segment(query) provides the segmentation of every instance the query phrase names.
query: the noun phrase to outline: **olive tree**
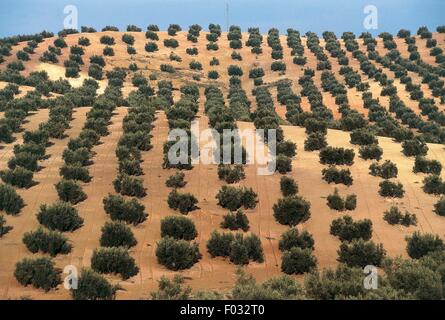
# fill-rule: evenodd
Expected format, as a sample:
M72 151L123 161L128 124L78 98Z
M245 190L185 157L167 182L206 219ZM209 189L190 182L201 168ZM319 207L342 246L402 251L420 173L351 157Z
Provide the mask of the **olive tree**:
M382 164L374 163L369 166L370 174L374 176L378 176L385 179L388 179L397 177L398 173L398 169L395 163L391 162L390 160L385 160Z
M28 188L34 185L33 176L33 172L24 168L20 167L15 167L12 171L11 169L5 170L1 170L0 173L0 177L2 181L13 186L15 186L19 188Z
M292 171L292 159L289 157L279 154L276 158L276 171L277 171L282 174L284 174Z
M420 156L416 156L415 161L415 163L413 168L413 172L416 173L420 172L425 173L437 175L440 175L442 167L441 163L439 161L426 159L425 157Z
M290 229L283 233L279 241L279 247L280 251L287 251L294 247L297 247L303 249L309 249L314 250L314 240L312 235L307 231L299 232L297 228L290 228Z
M223 186L220 190L216 196L219 205L224 208L235 211L242 207L246 209L255 209L257 201L257 194L250 188L243 187L239 188L234 187L230 186Z
M45 226L51 230L57 230L62 232L69 231L73 231L79 228L83 225L83 219L78 214L77 209L70 204L62 201L59 201L51 205L42 204L37 215L37 219L41 224Z
M394 182L387 180L383 180L385 181L380 182L379 187L380 185L379 194L384 197L399 198L403 198L405 192L403 188L403 185L399 182Z
M124 247L129 248L134 246L138 243L131 230L127 225L120 221L114 221L110 222L106 222L104 226L102 227L101 231L102 233L100 239L100 245L104 247Z
M191 268L194 264L198 262L202 257L199 251L198 245L194 243L190 244L187 240L177 240L171 237L166 236L162 238L157 244L156 252L156 256L159 264L164 265L167 269L175 271L187 269Z
M282 258L281 271L287 274L302 274L310 271L316 267L317 263L317 259L313 255L311 249L303 249L298 247L294 247L289 250L284 252Z
M289 196L296 195L298 192L298 185L296 181L293 178L285 176L282 176L280 180L280 189L284 197Z
M310 133L304 143L304 150L307 151L313 151L322 149L326 147L327 147L326 135L321 132L312 132L314 133Z
M319 159L320 157L320 163L324 164L339 165L352 165L354 158L355 154L353 150L351 149L340 148L328 146L320 151Z
M417 223L417 218L415 214L412 214L406 211L403 215L399 208L395 206L391 206L388 210L384 212L384 214L383 219L392 225L399 224L407 227L412 225L416 225Z
M113 182L114 187L116 191L122 195L130 196L134 196L140 198L146 197L146 189L143 185L143 181L142 180L126 174L119 174Z
M21 196L17 194L14 188L9 185L0 184L0 211L4 211L10 215L18 215L23 207L25 206L24 202Z
M33 253L36 253L40 251L44 253L48 253L52 256L56 256L58 254L66 254L70 252L72 248L72 246L64 235L58 231L48 231L42 228L39 228L35 231L31 231L24 234L23 238L23 242L28 249Z
M72 165L64 165L59 169L60 174L64 179L69 180L78 180L84 182L90 182L92 178L89 173L88 168L84 167L83 167L79 164L74 164Z
M178 240L185 240L190 241L196 238L198 234L197 230L193 221L186 217L182 216L169 216L161 219L161 237L171 237Z
M165 183L167 187L174 188L184 188L187 182L185 181L184 180L185 174L182 172L176 172L176 173L168 178Z
M411 156L424 156L426 155L428 151L428 147L425 142L422 141L418 139L410 139L412 140L407 140L402 143L402 151L404 155L408 157Z
M114 286L108 282L108 280L100 274L90 269L83 269L80 274L78 281L78 285L76 289L71 289L71 295L74 300L115 300L116 291L119 290L119 286Z
M199 208L197 206L198 201L195 196L189 193L180 193L175 189L171 191L168 197L167 202L170 208L175 210L179 210L181 213L186 214Z
M407 245L407 252L410 257L414 259L418 259L430 253L430 252L439 251L445 250L445 245L442 239L437 235L427 233L423 234L417 231L410 236L406 237Z
M283 198L279 199L277 203L273 205L274 217L280 224L294 226L300 223L307 221L310 217L310 203L302 197L298 196L290 196Z
M381 266L382 262L386 255L386 251L384 249L382 244L376 244L371 241L366 241L362 239L355 239L350 242L342 242L338 251L338 261L347 265L351 267L359 267L363 268L368 265Z
M233 213L234 212L229 212L228 214L223 217L223 221L221 223L221 228L233 230L240 230L245 231L245 232L249 230L249 221L247 216L240 208L237 212Z
M342 184L349 186L353 184L353 178L349 169L339 169L333 166L330 166L330 167L322 169L322 179L329 183Z
M83 191L81 186L73 180L67 180L63 179L55 185L56 190L61 201L69 202L73 205L85 200L88 196Z
M118 274L125 280L138 274L139 268L136 266L134 258L131 257L126 249L122 247L105 247L103 248L96 249L93 253L91 260L91 268L96 271L100 273L107 273Z
M371 220L367 219L353 221L352 216L346 215L332 221L330 228L330 233L335 236L339 237L340 241L350 241L354 239L358 239L369 240L372 236L372 224Z
M111 216L112 221L123 221L129 224L137 225L145 221L148 215L144 212L145 206L139 203L138 200L133 198L128 200L124 199L122 196L110 194L103 199L104 211Z
M14 276L19 283L24 286L31 285L36 288L41 288L47 292L57 287L61 282L61 275L62 271L55 267L55 263L47 257L40 257L36 258L25 258L17 263L14 272Z

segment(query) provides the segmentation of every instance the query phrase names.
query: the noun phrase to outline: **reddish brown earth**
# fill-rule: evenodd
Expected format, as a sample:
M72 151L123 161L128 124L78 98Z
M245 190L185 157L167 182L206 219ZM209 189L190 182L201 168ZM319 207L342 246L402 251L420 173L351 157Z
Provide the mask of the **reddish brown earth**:
M416 230L438 234L445 239L445 218L437 216L431 209L438 198L424 193L421 188L424 175L412 173L414 159L403 156L400 145L387 138L379 137L379 142L384 151L383 160L389 159L398 164L399 179L407 192L401 200L388 200L378 196L378 185L381 180L368 174L370 162L356 156L354 165L350 168L355 181L351 187L329 185L320 178L323 165L319 164L318 152L306 152L303 147L306 136L303 128L283 125L285 136L297 144L299 152L293 161L293 171L289 174L298 182L300 194L311 202L311 218L297 228L313 233L315 241L315 254L320 268L335 266L340 241L329 234L330 222L342 214L327 208L326 198L337 186L342 196L354 192L358 197L358 208L350 213L354 219L370 218L373 223L373 241L382 243L390 256L406 255L405 237ZM147 41L143 33L132 33L136 39L135 47L138 53L133 57L129 56L121 39L122 33L98 33L66 36L67 45L75 45L80 36L87 36L93 44L86 49L81 77L68 80L77 87L87 76L90 55L101 55L104 45L99 44L99 38L104 34L112 35L116 41L114 57L106 57L106 70L136 62L142 74L158 73L158 80L172 80L176 89L190 81L192 74L202 74L201 84L217 83L226 95L228 88L227 67L232 64L243 66L242 84L255 109L255 102L252 96L253 81L248 78L248 71L254 67L263 67L266 73L265 82L270 83L286 78L293 81L292 88L298 94L301 89L297 80L303 73L303 68L294 64L284 36L281 37L287 70L284 76L270 70L270 50L263 38L263 54L259 56L252 54L248 46L238 50L243 57L243 61L233 61L230 56L232 51L224 33L218 42L220 49L216 51L206 51L205 32L201 32L198 44L189 43L184 32L178 34L179 47L173 51L184 59L181 63L168 61L171 49L163 47L163 39L169 38L165 32L159 32L159 52L145 53L144 46ZM140 270L139 274L125 282L114 276L106 276L126 290L118 292L117 299L149 298L149 293L157 288L157 282L162 275L171 276L175 274L157 263L155 254L156 244L160 237L160 220L166 216L179 214L169 208L166 201L170 189L165 186L165 180L175 171L162 169L163 154L162 148L168 134L167 120L164 112L158 110L152 133L152 150L143 153L144 184L149 194L141 200L149 216L145 222L132 228L139 245L129 250ZM18 191L27 205L17 217L6 216L7 223L15 228L0 239L0 299L16 298L27 296L37 299L69 299L69 293L62 286L48 293L18 284L13 275L16 262L32 255L22 243L23 234L39 226L35 216L41 204L57 201L57 193L53 185L59 181L59 169L63 163L61 155L70 138L79 135L89 108L77 108L66 138L61 140L51 139L54 144L46 150L50 157L40 163L43 168L34 176L38 184L28 189ZM122 121L127 112L126 108L118 107L109 125L110 135L102 138L102 143L94 148L95 154L90 170L93 180L82 186L89 198L76 206L85 221L83 227L67 235L74 247L69 255L59 255L54 260L59 268L72 264L78 268L88 267L93 250L98 247L101 227L109 218L103 210L102 198L110 192L115 193L112 183L117 173L117 160L114 152L119 138L122 134ZM216 165L197 164L192 170L185 172L187 184L184 190L198 197L200 209L192 212L188 215L195 223L199 232L197 239L203 258L190 269L180 272L194 289L228 291L234 283L236 267L226 259L211 258L206 249L206 243L212 231L218 229L223 215L228 212L217 205L215 195L224 183L218 179ZM260 281L280 274L281 253L278 249L278 240L287 227L276 223L271 206L281 197L279 182L281 175L258 176L256 165L247 165L246 178L239 184L251 187L258 193L259 203L255 209L247 211L252 231L260 237L265 255L265 263L252 263L244 268ZM69 55L66 47L58 64L43 64L37 59L55 39L51 38L41 43L30 61L26 62L24 74L45 69L53 81L64 76L63 60ZM414 227L391 226L382 219L383 212L394 204L417 215L418 225ZM329 130L328 141L330 145L352 148L358 153L358 147L349 144L349 132ZM23 125L24 129L32 130L48 119L48 110L43 109L31 114ZM6 168L14 144L23 142L19 132L15 143L0 145L0 169ZM360 93L355 89L347 89L351 107L366 115ZM430 144L428 158L436 159L445 165L445 153L442 145ZM396 79L399 95L408 107L419 113L417 104L410 100L403 86ZM204 96L202 89L198 117L201 130L208 128L208 120L203 111ZM323 101L333 112L336 119L340 117L334 100L329 93L323 92ZM160 63L171 63L179 69L172 75L159 72ZM316 69L316 57L306 47L307 67ZM428 56L429 51L418 38L419 51L428 63L434 63ZM201 61L204 69L200 72L190 71L188 65L193 60ZM367 79L360 70L357 60L348 52L351 67L361 74L363 81ZM276 88L270 87L275 100L277 113L284 118L285 108L276 102ZM338 81L343 82L336 59L329 58ZM375 81L369 80L373 96L380 96L381 87ZM221 76L216 82L206 78L209 70L217 70ZM199 51L199 56L190 56L185 53L186 48L196 46ZM12 53L0 67L15 59L15 52L26 44L15 46ZM123 90L126 95L134 89L129 75ZM215 56L221 61L219 66L209 67L209 61ZM252 123L238 122L239 129L254 128ZM434 34L440 46L444 47L444 34ZM396 39L400 51L406 56L406 48L400 39ZM302 98L302 109L311 110L307 98ZM321 72L316 71L315 84L320 86ZM389 102L386 97L379 97L383 106L388 107ZM384 55L385 49L379 40L378 51ZM21 86L22 94L33 88ZM102 91L106 85L106 80L100 82ZM389 77L394 78L393 72L386 70ZM243 41L247 40L249 34L243 33ZM175 99L179 98L179 92L175 91ZM426 96L432 94L425 88ZM0 89L6 85L0 82ZM153 87L157 81L151 81Z

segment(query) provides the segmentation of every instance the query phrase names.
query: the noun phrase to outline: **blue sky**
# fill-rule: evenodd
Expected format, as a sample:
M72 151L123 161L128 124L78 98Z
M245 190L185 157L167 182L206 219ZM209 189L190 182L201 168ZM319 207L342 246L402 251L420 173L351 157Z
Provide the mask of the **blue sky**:
M371 31L375 34L385 31L396 32L403 27L415 31L420 25L426 25L433 30L439 25L445 25L445 0L276 0L127 0L123 1L109 0L88 1L84 0L0 0L0 37L18 34L35 33L44 30L56 32L62 29L64 17L63 8L71 4L78 8L79 16L79 27L83 25L92 26L99 29L106 25L117 25L121 30L129 24L135 24L145 29L148 24L157 24L164 30L171 23L179 23L184 29L196 22L206 28L209 23L219 23L225 30L226 22L226 3L229 3L229 23L239 25L244 31L250 26L258 26L264 33L271 27L278 27L282 33L289 27L297 29L304 33L309 30L320 33L326 30L333 31L338 34L344 31L351 31L358 33L364 32L363 22L365 15L362 11L366 5L374 5L378 8L379 29Z

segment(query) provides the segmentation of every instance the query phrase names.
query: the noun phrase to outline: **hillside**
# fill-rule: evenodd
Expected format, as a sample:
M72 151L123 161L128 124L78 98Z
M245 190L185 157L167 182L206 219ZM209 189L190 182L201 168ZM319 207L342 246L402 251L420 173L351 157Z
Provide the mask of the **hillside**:
M179 31L174 37L165 31L157 31L158 40L147 39L145 32L105 32L67 34L64 38L67 47L62 47L55 63L40 61L42 56L58 37L44 38L23 63L24 69L18 73L27 78L38 72L46 72L48 80L34 80L40 85L48 84L48 95L42 100L49 101L65 94L51 87L54 81L65 78L73 88L81 88L91 69L91 56L102 56L106 45L101 43L104 36L114 38L113 56L104 56L103 78L99 81L98 95L105 94L108 83L106 74L118 68L126 72L121 88L123 99L115 98L116 105L106 126L108 134L100 136L100 143L91 147L91 160L87 167L92 178L91 182L79 182L87 198L74 205L83 221L82 226L71 232L63 232L72 246L70 253L57 255L51 259L59 269L71 264L80 269L90 266L94 250L100 247L101 228L112 219L104 210L103 199L109 194L117 194L113 182L118 174L119 162L115 152L124 133L124 119L135 105L119 104L139 88L132 82L135 75L142 75L155 95L159 95L159 82L172 81L172 95L175 103L181 100L181 86L197 85L199 89L197 119L201 130L209 128L209 118L215 116L205 108L207 99L205 89L211 85L220 89L226 107L231 106L229 65L237 65L243 70L239 86L251 104L246 117L262 109L254 92L259 86L270 92L278 122L284 133L284 139L296 144L298 153L291 159L292 169L284 174L298 182L298 194L310 202L310 218L297 224L299 232L308 231L314 238L314 254L319 269L336 267L341 241L330 233L331 222L347 213L355 220L369 219L372 223L372 242L381 243L389 257L408 257L405 238L416 232L436 234L445 241L445 218L433 211L443 192L425 193L423 187L427 173L413 172L416 157L403 155L402 142L424 140L428 150L426 158L445 164L444 97L445 66L431 55L426 40L419 35L413 36L423 70L408 69L402 62L411 56L405 39L394 35L394 42L402 60L382 58L390 52L381 37L375 37L375 50L381 57L367 61L384 76L369 75L356 50L347 49L351 40L338 38L339 49L347 59L346 64L329 52L327 41L320 36L319 45L326 56L334 80L326 80L327 74L319 65L323 58L309 49L315 39L297 35L305 51L299 56L288 45L288 35L278 35L271 43L281 42L283 58L273 59L274 50L268 43L268 34L262 35L261 54L254 54L246 43L251 33L241 32L241 48L232 50L226 31L216 38L217 50L207 49L209 32L201 31L195 42L188 40L188 31ZM157 244L161 237L161 220L167 216L182 216L179 212L170 208L167 199L172 189L164 183L177 170L163 168L165 143L169 132L168 106L157 105L153 127L149 129L151 149L140 151L143 184L148 194L138 198L149 217L138 225L128 224L138 243L127 250L139 268L137 275L124 280L117 275L105 275L113 283L118 283L126 290L117 292L117 299L149 298L162 275L170 277L178 273L186 277L186 283L196 290L230 291L235 281L236 265L227 258L212 257L205 247L214 230L224 231L219 225L228 211L220 206L215 196L226 182L218 178L218 165L195 164L191 170L183 170L187 184L179 191L192 193L198 201L197 208L186 215L195 223L198 234L196 240L203 258L182 272L169 270L158 262L156 255ZM34 172L34 185L27 188L14 187L25 205L17 215L5 214L6 224L14 228L0 238L0 299L17 298L27 296L37 299L70 299L70 293L61 286L48 292L19 284L14 275L16 263L26 257L43 256L41 252L33 255L22 241L24 234L40 227L36 215L41 205L55 203L59 198L55 186L61 179L59 170L65 163L63 155L68 143L82 132L92 105L83 105L72 108L72 117L61 139L50 137L43 157L38 161L39 169ZM256 207L244 210L250 222L249 234L258 235L264 252L264 262L249 262L244 268L259 281L283 274L281 270L282 252L279 248L279 239L290 226L278 223L273 214L273 207L281 197L280 180L283 175L278 172L268 176L257 175L258 164L244 165L246 177L233 185L251 187L258 197ZM306 151L304 146L308 136L304 117L316 113L316 118L323 114L317 106L326 114L327 145L355 150L354 164L337 166L349 170L354 180L351 185L327 183L322 177L322 170L329 165L320 163L320 150ZM401 182L405 194L400 198L379 196L379 185L384 179L370 174L371 159L366 160L359 156L360 145L351 143L351 129L369 127L375 135L383 152L379 163L389 160L397 165L397 177L389 180ZM0 142L0 170L6 170L10 159L14 156L14 145L25 143L23 132L36 130L51 118L51 103L42 102L42 107L28 113L10 142ZM355 210L339 212L328 207L327 198L337 188L342 197L353 193L358 197ZM391 225L383 219L384 214L392 206L415 215L418 223L407 227L400 224ZM4 55L0 68L0 91L9 85L4 71L11 62L17 61L17 53L29 46L27 40L11 46L10 55ZM65 61L70 59L70 50L74 47L83 49L77 77L66 77ZM2 101L5 107L13 100L22 98L35 87L25 80L18 80L20 93ZM296 110L286 99L280 100L280 90L289 90L301 99ZM236 124L239 129L254 128L260 119L237 117ZM428 101L413 96L398 72L402 72ZM136 54L129 54L122 38L125 34L133 36ZM306 93L311 82L320 93L322 107ZM434 47L445 50L445 33L432 33L431 37L437 41ZM343 108L357 112L366 124L358 126ZM356 74L360 80L347 85L343 66L349 66L348 74ZM271 65L280 60L286 65L286 71L271 71ZM382 116L374 108L375 104L387 111L388 122L379 122ZM254 79L249 76L249 71L261 67L265 75ZM365 54L372 51L357 37L358 50ZM158 51L148 53L145 48L148 42L157 43ZM166 39L177 39L177 48L165 47ZM161 65L173 65L174 72L161 72ZM315 71L311 80L303 81L308 69ZM89 38L90 46L79 46L80 38ZM202 70L190 70L192 62L200 62ZM209 79L209 71L217 71L218 79ZM306 61L304 65L293 63L296 56ZM186 53L189 48L197 48L196 56ZM171 52L180 57L181 61L171 61ZM232 52L238 52L242 60L233 59ZM1 108L0 119L5 119L5 108ZM214 57L219 60L219 65L210 65ZM130 64L137 64L137 70L129 70ZM428 83L425 69L432 80ZM438 176L445 178L443 169ZM344 94L334 91L340 87ZM304 275L295 275L301 281ZM404 134L400 140L396 134Z

